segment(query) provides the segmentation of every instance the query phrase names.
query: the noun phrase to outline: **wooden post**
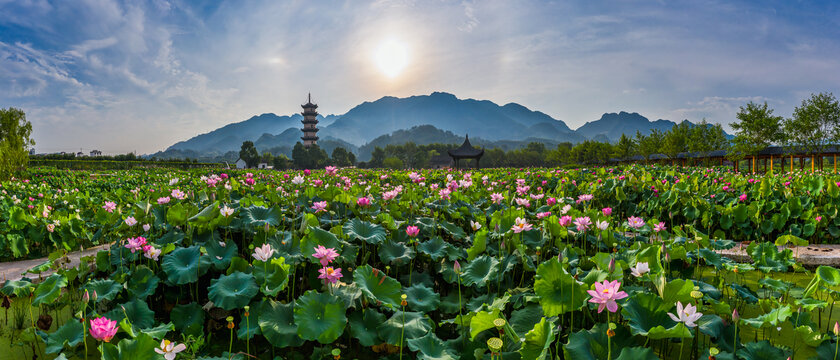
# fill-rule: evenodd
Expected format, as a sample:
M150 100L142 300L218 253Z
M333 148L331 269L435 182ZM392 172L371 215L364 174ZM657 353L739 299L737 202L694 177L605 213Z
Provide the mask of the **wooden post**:
M774 159L772 155L770 157L770 170L772 173L773 169L773 165Z
M812 173L815 172L815 158L813 154L811 157L811 167Z
M755 173L756 158L754 155L752 158L752 167L751 172L754 173Z
M792 174L793 170L793 155L790 155L790 171Z
M837 156L835 153L833 156L834 172L837 173Z

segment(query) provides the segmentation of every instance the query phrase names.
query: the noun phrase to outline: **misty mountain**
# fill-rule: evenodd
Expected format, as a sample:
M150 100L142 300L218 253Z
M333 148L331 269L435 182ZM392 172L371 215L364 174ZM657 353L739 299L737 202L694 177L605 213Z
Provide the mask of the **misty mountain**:
M611 142L615 142L620 138L622 134L632 137L639 131L646 136L654 129L665 132L669 131L677 123L672 121L660 119L655 121L651 121L647 118L637 113L630 113L622 111L618 113L604 113L601 118L595 121L588 122L576 130L578 134L588 139L597 140L602 140L607 139Z

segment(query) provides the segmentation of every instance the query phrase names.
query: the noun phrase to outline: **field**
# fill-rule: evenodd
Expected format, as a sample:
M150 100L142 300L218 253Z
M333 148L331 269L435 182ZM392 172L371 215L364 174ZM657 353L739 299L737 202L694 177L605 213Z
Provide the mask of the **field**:
M832 312L840 287L840 271L831 267L806 268L796 263L791 245L840 243L840 175L826 173L745 174L725 169L632 166L616 168L383 171L328 168L314 171L142 170L106 171L32 170L29 177L0 184L0 261L50 257L23 279L4 281L0 290L5 312L0 311L0 349L16 358L105 359L205 359L734 359L837 359L838 314ZM102 244L111 246L73 268L63 265L64 253ZM737 264L715 250L744 247L753 261Z

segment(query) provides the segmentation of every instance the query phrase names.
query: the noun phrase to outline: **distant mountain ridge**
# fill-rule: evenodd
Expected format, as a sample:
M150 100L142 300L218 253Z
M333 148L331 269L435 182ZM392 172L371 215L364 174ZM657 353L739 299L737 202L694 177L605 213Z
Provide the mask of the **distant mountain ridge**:
M622 111L618 113L605 113L600 119L586 123L576 130L570 129L566 123L539 111L535 111L516 103L509 103L501 106L489 100L459 99L455 95L443 92L435 92L430 94L400 98L389 96L355 106L345 114L319 116L319 144L327 150L340 146L359 153L361 160L375 147L412 141L419 144L431 142L454 142L468 133L474 139L473 144L485 146L519 146L530 141L542 142L548 145L564 142L577 143L588 139L614 142L623 134L634 137L637 131L647 134L654 129L667 132L676 122L660 119L652 122L640 114ZM302 116L297 113L286 117L267 112L243 121L226 125L217 129L174 144L164 151L149 155L160 158L175 157L188 155L210 157L238 152L244 140L254 141L259 151L282 149L283 154L299 140Z

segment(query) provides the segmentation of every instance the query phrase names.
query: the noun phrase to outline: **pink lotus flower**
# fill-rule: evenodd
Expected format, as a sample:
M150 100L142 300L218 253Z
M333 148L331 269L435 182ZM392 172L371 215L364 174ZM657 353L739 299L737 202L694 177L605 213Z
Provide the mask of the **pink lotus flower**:
M745 194L741 194L739 197L739 201L741 201L742 202L747 200L747 195Z
M220 213L225 217L227 217L233 214L235 210L224 205L220 210Z
M622 284L616 280L610 282L604 279L603 283L595 283L596 290L586 290L592 297L588 302L599 304L598 313L601 313L605 307L611 312L615 313L618 309L616 301L627 297L628 295L625 291L617 291Z
M158 249L153 246L149 245L143 246L144 256L145 257L154 261L158 261L159 257L161 253L161 249Z
M305 169L303 172L305 176L309 176L311 173L311 171L309 169Z
M255 248L255 252L251 255L256 259L265 262L269 260L272 256L274 252L270 245L266 243L259 247Z
M182 344L177 344L168 340L162 340L159 348L154 349L156 353L163 355L165 360L174 360L177 354L178 353L186 350L186 345Z
M104 317L100 317L95 319L90 320L90 327L89 331L92 337L96 339L101 341L108 342L114 337L118 329L117 326L117 322Z
M369 198L365 197L361 197L357 199L357 205L361 207L367 207L371 205L371 202Z
M134 238L128 238L127 241L128 242L125 246L125 248L131 249L131 253L135 253L137 251L141 251L144 245L146 245L147 241L144 237L138 237Z
M144 232L148 232L151 228L151 225L149 224L145 224L143 225L142 226L142 227L144 231Z
M124 220L124 221L127 226L132 227L138 223L134 217L129 217Z
M325 201L322 201L318 202L314 202L311 208L317 213L323 212L327 206L327 202Z
M408 226L406 229L406 234L411 237L415 237L418 236L419 232L419 228L416 226Z
M600 231L607 230L607 229L609 226L609 222L605 221L596 221L596 226Z
M663 222L659 222L653 226L653 230L657 233L666 230L666 227Z
M572 217L567 215L568 216L562 216L558 221L560 225L564 227L568 227L573 222Z
M610 216L612 213L612 208L608 207L604 208L602 210L603 215L608 216Z
M591 194L584 194L578 196L578 201L581 202L589 201L593 199L593 195Z
M541 212L536 214L537 219L542 219L551 215L551 212Z
M169 203L171 199L169 198L171 197L161 197L157 199L157 203L160 204L160 205Z
M325 169L326 175L336 175L337 169L337 167L333 166L326 166Z
M106 201L104 205L101 207L104 209L108 212L111 213L116 209L116 202Z
M530 224L524 219L517 217L515 221L515 223L512 227L512 229L515 233L519 233L523 231L529 231L532 229L532 225Z
M503 199L504 201L504 196L499 193L494 193L490 195L491 201L496 204L502 203L501 202Z
M47 224L46 227L48 231L52 233L53 231L54 233L55 228L55 224L54 224L50 223L52 224Z
M697 312L697 308L689 303L685 305L685 308L679 301L676 303L677 307L677 315L670 313L667 314L672 320L676 322L680 322L684 323L687 327L692 328L697 326L695 322L704 314Z
M578 232L586 231L591 224L592 226L592 223L589 217L585 216L583 217L579 217L575 219L574 223Z
M315 249L315 253L312 255L320 261L321 265L325 267L336 258L339 256L339 255L334 248L327 248L322 245L319 245L313 249Z
M515 198L515 202L520 206L529 207L530 205L530 203L528 199L526 198Z
M638 217L632 216L628 218L628 224L631 228L635 229L639 229L643 227L644 227L645 223L641 217Z
M251 186L253 186L255 183L255 179L251 178L246 178L245 180L245 184Z
M547 198L546 202L548 206L552 206L556 204L557 201L556 198L552 197L548 197L550 198Z
M318 270L320 274L318 278L320 279L324 279L334 284L343 276L341 272L341 268L325 267Z
M818 223L822 220L822 216L819 216L819 215L815 217L816 222L818 222Z

